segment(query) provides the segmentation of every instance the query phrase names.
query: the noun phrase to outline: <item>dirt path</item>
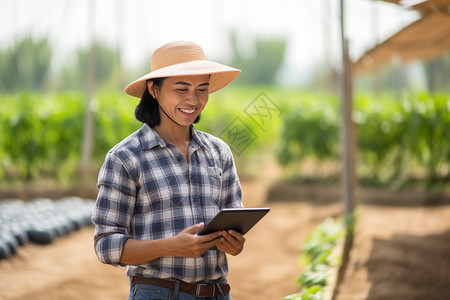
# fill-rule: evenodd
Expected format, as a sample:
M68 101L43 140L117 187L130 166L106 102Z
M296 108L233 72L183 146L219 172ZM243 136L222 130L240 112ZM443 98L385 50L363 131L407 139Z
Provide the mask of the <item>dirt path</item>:
M424 206L422 202L408 196L377 193L366 193L364 197L366 204L361 206L358 226L349 264L336 300L385 299L413 300L418 299L450 299L450 206L435 201L433 206ZM300 248L306 236L326 218L340 215L339 190L329 186L301 186L290 184L274 185L269 192L271 178L261 181L248 181L243 183L245 207L268 206L272 211L248 234L244 252L238 256L229 258L230 268L229 280L232 287L233 300L280 300L286 295L297 292L299 288L295 280L302 271L298 264ZM0 260L0 299L29 299L44 300L126 299L129 285L124 268L102 265L97 259L93 250L93 228L85 228L46 246L35 245L30 243L20 249L17 255L7 260ZM399 200L396 206L385 206L394 197ZM278 202L266 202L267 197Z
M273 177L258 181L250 181L242 183L244 194L244 205L248 207L269 206L271 211L247 236L245 251L239 256L229 258L230 270L229 281L232 287L232 299L254 299L265 300L282 299L285 295L297 292L299 288L295 280L301 271L297 263L301 245L308 234L327 217L339 214L340 206L337 202L321 206L320 210L313 204L304 202L292 203L266 203L267 190ZM0 299L44 299L48 300L57 299L73 300L84 299L126 299L129 285L125 272L125 268L102 265L97 259L93 250L93 228L86 228L46 246L30 244L20 248L18 254L7 260L0 261Z
M264 204L272 209L270 213L253 229L246 236L247 240L244 252L238 256L229 258L230 270L229 280L232 287L232 295L235 300L268 300L281 299L287 295L298 292L299 287L295 280L302 272L298 262L301 246L309 233L328 217L339 214L341 207L337 202L318 207L314 204L302 202L292 203L287 202L283 203L268 203Z
M335 300L374 300L385 299L408 300L445 300L450 299L450 206L446 205L438 206L383 206L363 205L360 209L360 215L356 230L355 239L350 255L349 264Z
M6 260L0 261L0 299L31 299L35 300L58 299L126 299L128 284L124 273L125 269L106 266L99 263L94 253L92 240L93 228L86 228L60 239L50 245L41 246L30 243L19 250L18 254Z

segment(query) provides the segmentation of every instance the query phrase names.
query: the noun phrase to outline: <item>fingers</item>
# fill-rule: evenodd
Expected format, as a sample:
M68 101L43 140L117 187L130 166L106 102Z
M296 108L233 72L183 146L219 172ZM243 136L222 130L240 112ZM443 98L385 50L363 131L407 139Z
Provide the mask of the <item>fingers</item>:
M215 232L209 234L198 236L196 237L202 242L206 242L211 241L219 237L222 234L219 232ZM184 232L190 234L195 234L201 230L204 226L204 222L200 222L202 223L196 224L185 229Z
M205 251L215 246L216 246L224 240L224 238L220 237L220 235L213 239L203 243L203 245L206 249Z
M242 251L245 241L245 237L239 233L235 231L231 230L227 231L220 232L223 238L222 238L218 246L218 249L232 255L236 255L240 253Z
M173 255L177 256L186 257L197 257L203 254L204 252L218 244L222 238L220 238L221 232L216 232L209 234L200 236L195 234L204 227L204 223L202 222L185 229L174 237L173 236L174 244L173 243L174 249Z
M189 257L197 257L209 249L215 246L222 251L232 255L237 255L242 251L246 239L243 235L233 230L223 231L219 231L205 235L194 235L205 226L203 222L187 228L177 236L180 243L177 248L178 256Z
M184 231L188 233L194 234L196 233L204 227L204 222L200 222L202 223L196 224L185 229Z
M239 244L239 245L245 242L245 237L241 234L233 230L230 230L226 231L222 231L221 234L223 237L231 243L234 244Z

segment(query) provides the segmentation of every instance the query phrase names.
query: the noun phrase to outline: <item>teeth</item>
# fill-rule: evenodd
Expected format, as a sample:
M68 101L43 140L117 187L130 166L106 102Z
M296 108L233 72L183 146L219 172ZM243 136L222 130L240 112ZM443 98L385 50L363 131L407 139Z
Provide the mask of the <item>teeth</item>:
M189 109L191 110L185 109L181 109L180 107L180 109L182 112L190 114L195 112L195 109Z

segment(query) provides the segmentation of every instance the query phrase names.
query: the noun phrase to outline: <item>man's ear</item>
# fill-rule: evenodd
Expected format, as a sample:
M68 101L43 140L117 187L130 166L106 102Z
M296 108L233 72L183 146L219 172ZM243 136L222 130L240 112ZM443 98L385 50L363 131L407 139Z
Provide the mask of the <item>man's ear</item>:
M148 81L147 83L147 87L149 92L152 96L153 98L157 99L157 95L154 89L154 85L153 81Z

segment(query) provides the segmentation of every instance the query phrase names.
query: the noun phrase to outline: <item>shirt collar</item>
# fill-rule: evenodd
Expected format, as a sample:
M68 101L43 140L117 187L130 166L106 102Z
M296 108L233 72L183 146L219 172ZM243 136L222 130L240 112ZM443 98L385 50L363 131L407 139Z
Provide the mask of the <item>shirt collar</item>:
M208 146L207 142L202 134L192 125L191 126L191 138L192 136L191 142L191 146L193 146L197 148L208 148Z
M140 139L142 147L144 150L151 149L157 146L161 147L166 147L166 143L164 139L160 137L158 133L145 123L144 123L141 128L141 135Z
M141 137L140 139L142 147L144 150L153 148L157 146L162 148L167 146L166 142L156 131L145 123L141 126ZM191 142L191 146L198 148L207 148L207 142L205 139L193 125L191 125L191 135L192 137Z

